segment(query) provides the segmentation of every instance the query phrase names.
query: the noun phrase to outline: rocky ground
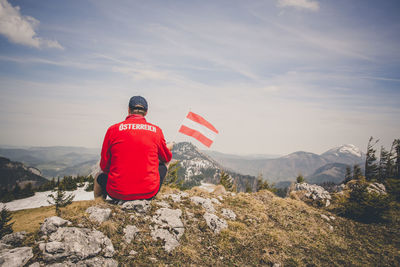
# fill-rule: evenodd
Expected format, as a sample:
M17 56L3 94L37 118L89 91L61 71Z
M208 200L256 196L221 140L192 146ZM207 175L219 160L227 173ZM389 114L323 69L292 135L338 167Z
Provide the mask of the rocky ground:
M229 193L219 186L211 193L197 188L183 192L165 187L154 201L131 201L117 204L101 201L85 201L75 203L63 210L62 217L50 216L44 219L39 227L28 232L21 231L3 237L0 242L0 265L9 267L14 266L117 266L131 265L142 266L164 265L237 266L249 265L274 266L353 266L394 266L400 263L399 228L374 225L365 225L337 217L326 211L308 206L304 202L294 199L284 199L274 196L269 190L256 193ZM35 218L44 208L23 213L25 217ZM24 226L18 226L20 231Z

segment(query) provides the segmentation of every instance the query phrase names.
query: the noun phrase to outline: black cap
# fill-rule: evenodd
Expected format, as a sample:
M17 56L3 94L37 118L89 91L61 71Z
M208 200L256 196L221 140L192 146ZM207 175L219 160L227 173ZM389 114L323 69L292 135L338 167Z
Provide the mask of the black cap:
M132 110L137 109L141 109L146 111L148 110L148 106L147 102L144 97L138 96L134 96L130 98L129 104L129 108Z

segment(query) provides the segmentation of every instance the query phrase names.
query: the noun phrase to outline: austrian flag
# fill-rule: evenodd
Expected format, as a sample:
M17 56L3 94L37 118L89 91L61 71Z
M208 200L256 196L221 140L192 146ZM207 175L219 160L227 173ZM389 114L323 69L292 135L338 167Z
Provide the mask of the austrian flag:
M210 147L219 131L209 122L199 115L192 112L189 112L182 124L179 130L180 133L190 136L196 139L200 142L204 144L205 146Z

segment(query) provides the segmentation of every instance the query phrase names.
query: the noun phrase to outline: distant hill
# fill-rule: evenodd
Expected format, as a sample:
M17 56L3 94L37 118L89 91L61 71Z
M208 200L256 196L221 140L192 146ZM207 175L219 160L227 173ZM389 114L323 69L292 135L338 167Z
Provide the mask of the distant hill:
M349 164L351 166L355 164L362 164L365 160L365 155L360 149L353 145L348 144L333 148L320 155L308 152L301 151L292 153L282 157L270 159L250 159L247 157L223 157L217 154L216 161L225 167L233 171L254 176L256 176L261 173L265 179L271 182L277 183L285 181L294 181L299 174L301 174L306 177L308 176L312 177L318 169L328 164L335 163ZM331 178L326 180L336 181L345 177L335 176L331 176ZM328 176L322 179L320 175L320 179L325 180ZM340 172L336 172L337 175L341 174Z
M201 184L199 182L218 183L220 178L219 175L222 170L226 171L233 179L237 186L239 191L244 191L248 187L255 189L256 183L256 177L249 175L243 175L233 171L226 169L212 158L199 150L199 149L189 142L182 142L175 145L172 151L174 160L179 160L181 169L178 175L180 178L185 180L185 183L192 186Z
M0 187L4 188L11 189L18 183L22 187L29 183L31 183L33 187L39 186L49 181L40 175L40 171L35 168L27 166L19 162L14 162L4 157L0 157Z
M18 161L30 166L36 167L37 169L41 170L43 176L47 178L68 175L78 175L76 174L86 175L91 172L91 166L89 166L88 162L95 163L100 157L100 149L95 149L80 147L72 147L54 146L52 147L42 147L20 148L0 148L0 155L9 158L14 161Z

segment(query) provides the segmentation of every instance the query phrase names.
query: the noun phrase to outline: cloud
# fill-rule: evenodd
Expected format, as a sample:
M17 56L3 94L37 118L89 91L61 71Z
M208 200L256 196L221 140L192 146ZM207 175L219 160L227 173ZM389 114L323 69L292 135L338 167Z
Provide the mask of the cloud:
M57 41L44 39L40 37L38 37L35 31L39 24L38 20L32 17L28 16L22 16L20 12L20 8L17 6L13 7L7 0L0 0L0 33L6 37L12 42L18 44L35 47L37 48L44 47L63 49L63 48Z
M319 4L317 1L309 0L278 0L278 6L281 7L292 7L300 9L307 9L313 11L318 11L319 9Z

